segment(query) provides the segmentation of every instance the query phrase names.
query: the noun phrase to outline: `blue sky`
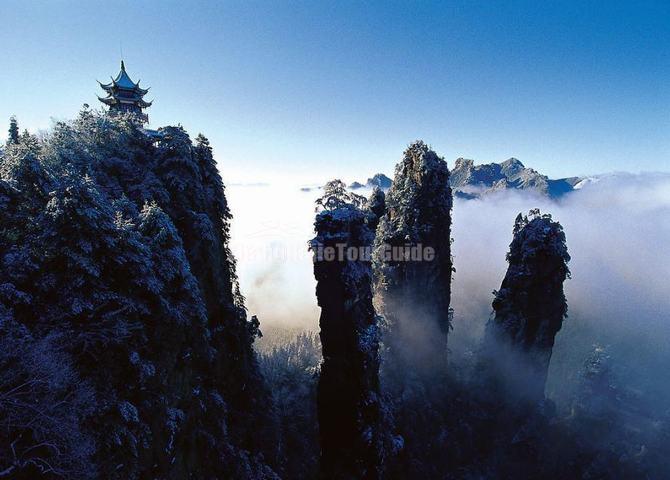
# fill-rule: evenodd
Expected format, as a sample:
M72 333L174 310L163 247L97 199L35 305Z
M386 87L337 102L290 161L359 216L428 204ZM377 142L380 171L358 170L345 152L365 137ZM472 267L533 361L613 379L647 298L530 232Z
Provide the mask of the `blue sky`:
M151 88L148 98L156 100L149 112L152 126L181 123L194 135L201 131L211 139L227 182L269 181L278 176L304 181L341 177L351 181L382 171L390 174L407 143L421 137L450 162L461 155L480 162L501 161L512 156L553 177L613 171L670 170L670 4L666 2L276 2L123 2L25 1L3 0L0 4L2 59L0 82L0 123L4 137L9 115L16 114L23 129L48 129L52 120L72 118L84 102L96 106L97 80L105 81L118 72L121 45L129 74Z

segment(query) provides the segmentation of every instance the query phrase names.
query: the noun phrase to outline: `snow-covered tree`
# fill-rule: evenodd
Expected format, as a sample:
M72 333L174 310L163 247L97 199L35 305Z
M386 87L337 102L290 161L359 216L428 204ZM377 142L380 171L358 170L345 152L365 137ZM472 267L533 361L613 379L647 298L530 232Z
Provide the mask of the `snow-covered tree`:
M277 344L261 353L259 360L264 376L272 393L273 401L276 411L276 419L280 432L279 440L276 445L277 455L280 459L277 472L282 478L318 478L319 448L317 405L317 384L319 376L319 365L321 361L321 347L318 335L311 332L301 332L291 340Z
M64 339L55 334L38 339L33 338L27 329L6 316L0 315L0 426L3 432L0 436L0 478L71 478L88 479L99 478L92 460L94 445L92 436L86 432L83 424L95 403L93 388L86 382L82 382L73 368L71 358L63 350Z
M37 341L57 334L77 376L95 393L82 428L96 446L88 461L107 478L131 479L142 478L275 478L269 466L274 446L269 393L264 386L252 347L259 321L247 319L234 272L234 260L228 246L230 217L221 180L205 139L194 148L183 128L168 128L157 144L124 114L111 117L86 109L73 122L60 122L41 141L31 136L3 150L0 160L0 266L0 316L10 316Z
M364 207L366 203L366 198L349 191L345 183L338 179L334 179L326 183L323 188L323 195L316 200L316 210L335 210L341 207L347 208L351 206L358 208Z
M0 178L6 182L20 194L21 209L25 211L28 207L35 208L46 201L47 194L53 183L53 180L45 169L40 159L40 147L36 138L27 134L23 142L9 145L0 158Z
M10 116L10 124L8 132L8 137L7 144L19 144L19 131L18 122L15 116Z
M84 108L76 119L70 122L58 122L48 136L44 148L44 162L56 174L60 175L65 170L89 175L110 198L117 198L124 195L141 207L145 202L156 201L167 201L167 194L164 187L156 177L156 154L151 141L134 120L132 115L122 114L111 116Z

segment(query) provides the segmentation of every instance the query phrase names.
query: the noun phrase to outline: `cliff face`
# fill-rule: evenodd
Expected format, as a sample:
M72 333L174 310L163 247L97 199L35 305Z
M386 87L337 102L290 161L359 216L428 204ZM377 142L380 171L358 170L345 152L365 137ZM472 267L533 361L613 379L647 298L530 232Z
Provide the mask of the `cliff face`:
M170 199L163 207L173 220L183 242L191 270L196 278L207 313L209 334L212 342L212 370L207 372L213 387L226 394L228 414L227 430L246 450L257 451L263 446L256 439L269 436L269 432L263 430L270 425L270 415L266 403L268 395L264 388L252 347L252 342L258 331L257 320L248 321L243 299L239 291L234 258L228 246L231 215L224 192L224 187L207 139L199 134L194 146L184 129L169 127L159 131L163 135L157 145L157 175L166 187ZM244 412L254 412L251 417Z
M274 476L259 455L273 441L266 429L267 397L251 346L258 326L248 319L238 290L233 258L228 248L229 213L220 177L206 139L200 136L194 145L184 130L178 127L162 128L160 140L154 144L128 116L109 117L85 110L74 122L59 123L43 141L28 138L3 152L0 164L0 201L8 203L3 212L0 240L3 321L14 326L2 330L4 342L9 331L20 332L27 350L32 351L48 340L51 355L30 357L40 359L39 372L55 362L71 373L62 389L65 398L86 398L85 407L61 412L56 408L51 415L68 417L69 435L43 424L37 432L31 422L10 432L8 442L21 438L23 450L36 458L2 458L22 472L32 472L40 461L59 466L61 474L74 478L223 478L261 478ZM31 449L31 442L42 438L56 443L57 449ZM64 440L78 435L91 439L86 450Z
M570 260L562 227L547 214L542 215L538 210L532 210L528 216L518 215L513 232L514 237L507 255L509 266L501 287L495 294L493 308L495 315L487 325L485 353L489 358L489 364L511 392L537 401L543 398L548 368L556 335L561 328L563 320L567 313L567 305L563 290L563 283L569 275L567 264Z
M386 212L380 219L375 240L374 263L376 282L376 292L379 296L380 306L388 325L388 334L385 340L391 351L391 356L417 369L443 366L446 361L446 345L450 322L449 308L451 291L452 262L451 255L451 221L452 193L449 184L449 171L445 161L422 142L416 142L405 151L402 161L397 165L393 184L386 197ZM393 249L417 247L421 254L400 257L393 255Z
M379 367L377 318L372 303L372 271L369 259L358 257L330 258L327 249L332 248L334 252L349 249L369 248L374 240L369 225L371 214L352 203L350 196L341 196L343 189L332 189L332 182L326 188L327 199L319 204L329 206L317 214L315 225L316 236L310 243L315 255L314 274L317 281L316 293L321 312L319 324L323 356L317 396L321 449L321 474L324 479L379 479L381 464Z

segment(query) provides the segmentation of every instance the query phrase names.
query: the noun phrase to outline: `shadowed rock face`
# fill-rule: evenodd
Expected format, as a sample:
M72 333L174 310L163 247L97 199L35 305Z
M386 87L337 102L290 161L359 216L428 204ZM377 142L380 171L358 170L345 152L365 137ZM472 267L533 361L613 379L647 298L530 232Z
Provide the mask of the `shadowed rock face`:
M535 401L543 398L549 363L555 338L567 313L567 305L563 289L563 282L569 275L567 264L570 260L562 227L547 214L543 215L535 209L527 216L518 215L514 228L514 237L507 255L509 266L501 287L495 294L493 305L495 316L488 322L484 350L488 363L504 386L512 393Z
M452 263L450 246L452 194L449 184L449 172L446 162L421 141L411 145L404 153L402 161L397 165L393 184L386 197L386 213L380 220L375 243L374 262L377 292L389 329L385 342L389 346L392 356L412 367L432 370L433 366L443 366L446 359L446 346L449 327L449 308L451 288ZM388 247L398 247L408 245L432 249L434 256L430 259L410 259L399 261L387 257Z
M371 231L374 233L378 225L379 221L386 211L386 200L384 191L381 188L375 187L367 202L367 208L372 215L369 225Z
M310 243L315 255L314 274L317 281L316 294L321 311L320 322L320 336L323 355L317 397L321 450L321 477L328 479L379 479L381 461L379 433L380 413L378 335L376 317L372 302L372 273L369 259L354 260L319 257L318 247L368 247L372 244L373 234L368 225L373 214L345 201L337 202L323 202L335 207L318 213L315 222L316 237Z

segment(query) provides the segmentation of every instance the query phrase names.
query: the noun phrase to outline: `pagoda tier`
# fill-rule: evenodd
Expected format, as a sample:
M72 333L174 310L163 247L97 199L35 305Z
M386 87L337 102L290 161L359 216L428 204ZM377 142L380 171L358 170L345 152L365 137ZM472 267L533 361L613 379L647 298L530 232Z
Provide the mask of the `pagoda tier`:
M105 84L98 82L107 95L106 97L97 97L101 102L109 107L110 112L132 112L142 116L145 121L149 120L143 113L143 109L151 106L152 102L145 101L143 97L150 89L144 89L139 86L139 80L137 83L133 82L125 70L125 66L123 61L121 61L121 69L116 78L112 78L112 83Z

